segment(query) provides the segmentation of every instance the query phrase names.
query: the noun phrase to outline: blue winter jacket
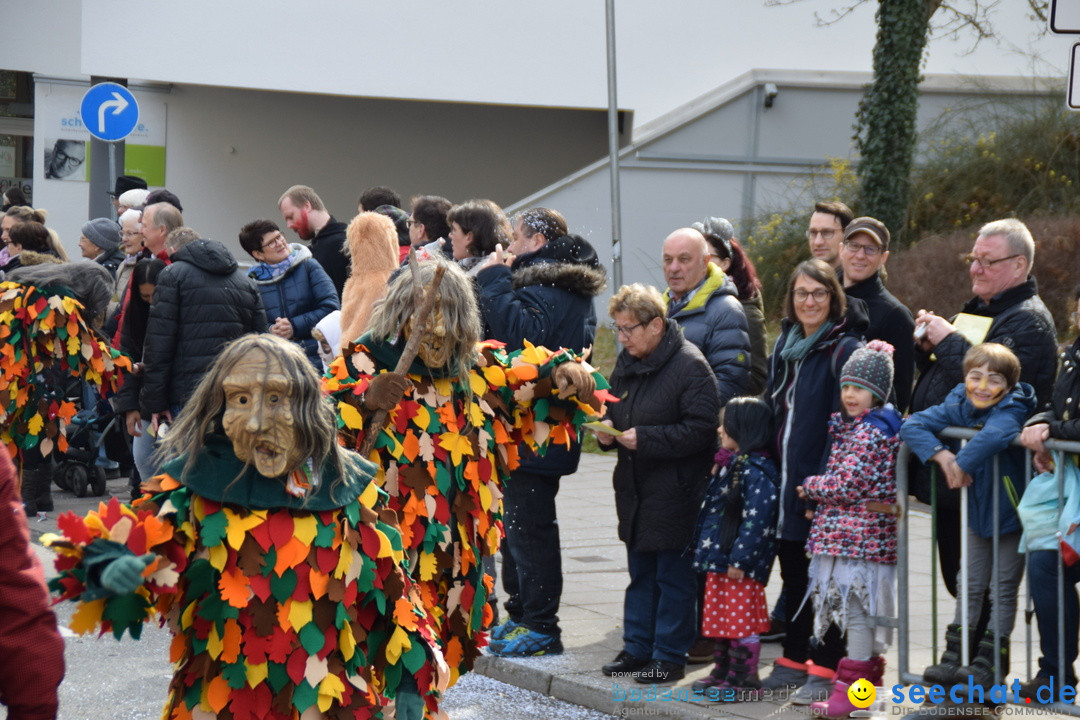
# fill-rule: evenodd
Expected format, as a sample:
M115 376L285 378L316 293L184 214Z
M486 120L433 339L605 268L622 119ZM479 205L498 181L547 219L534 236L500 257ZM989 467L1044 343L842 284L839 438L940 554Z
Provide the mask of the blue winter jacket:
M779 474L773 461L761 453L736 456L727 468L712 476L707 487L705 497L699 512L695 537L692 544L694 568L700 571L726 573L729 566L735 566L763 585L767 585L775 554L775 530L778 507ZM738 518L727 517L726 510L732 495L732 485L737 477L742 498L742 510ZM730 547L726 547L725 538L733 538Z
M955 453L957 463L974 481L968 492L969 525L981 538L993 537L993 508L994 456L998 454L1001 485L999 512L1000 533L1020 532L1021 526L1013 505L1024 491L1024 448L1009 446L1036 408L1036 394L1031 385L1020 381L998 404L980 411L968 400L964 383L957 385L942 403L912 415L901 425L900 436L925 464L940 450L949 449ZM958 440L941 441L936 434L948 426L979 428L978 433L961 448Z
M732 397L743 395L750 383L751 353L747 319L733 281L717 266L710 263L704 280L686 304L674 302L670 296L670 290L664 293L664 299L668 307L668 316L676 321L689 341L701 350L715 373L718 383L720 404L722 408Z
M261 263L252 268L248 274L258 286L266 312L268 326L273 324L278 317L288 318L293 326L293 340L301 345L315 366L321 371L322 367L318 352L318 342L311 337L311 332L319 321L331 312L340 309L340 302L332 280L319 263L313 260L311 252L304 245L290 244L290 268L283 274L270 278L267 266Z

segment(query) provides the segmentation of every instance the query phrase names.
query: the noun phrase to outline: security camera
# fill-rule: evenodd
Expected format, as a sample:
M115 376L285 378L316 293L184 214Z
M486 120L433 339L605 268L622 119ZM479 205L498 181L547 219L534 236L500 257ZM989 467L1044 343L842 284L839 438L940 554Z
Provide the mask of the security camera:
M778 94L778 88L775 83L771 83L764 84L764 107L768 109L772 107Z

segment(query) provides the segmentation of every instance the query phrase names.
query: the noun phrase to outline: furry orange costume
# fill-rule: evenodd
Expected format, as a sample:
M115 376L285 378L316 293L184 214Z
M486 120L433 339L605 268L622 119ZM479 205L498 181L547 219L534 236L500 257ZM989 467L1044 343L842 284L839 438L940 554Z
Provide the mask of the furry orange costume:
M397 234L393 221L384 215L373 212L364 212L357 215L349 224L346 232L347 240L346 246L351 262L351 271L342 293L341 331L342 348L361 336L365 331L374 303L384 295L390 274L398 267Z

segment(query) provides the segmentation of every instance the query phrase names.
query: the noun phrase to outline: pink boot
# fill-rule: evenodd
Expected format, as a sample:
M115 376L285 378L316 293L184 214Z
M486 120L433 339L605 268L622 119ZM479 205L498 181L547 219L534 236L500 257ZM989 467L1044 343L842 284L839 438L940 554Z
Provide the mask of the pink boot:
M865 661L856 661L849 658L841 659L836 672L833 692L826 701L811 703L812 713L816 716L828 718L835 720L848 717L850 713L858 708L852 705L848 697L848 689L850 685L860 679L866 679L876 686L880 684L884 670L884 658L874 657Z

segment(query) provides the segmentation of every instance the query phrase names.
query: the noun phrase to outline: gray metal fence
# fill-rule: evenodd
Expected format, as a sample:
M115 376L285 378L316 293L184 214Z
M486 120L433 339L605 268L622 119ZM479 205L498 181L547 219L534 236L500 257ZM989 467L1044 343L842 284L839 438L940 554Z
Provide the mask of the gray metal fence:
M898 588L897 646L900 682L906 684L923 683L921 671L911 672L909 636L911 626L909 594L909 578L910 564L908 498L910 483L911 452L904 443L898 453L897 472L897 497L902 511L898 527ZM994 604L998 602L999 535L999 509L1002 502L999 463L996 456L994 460L993 511L993 567L991 579L991 592ZM1073 462L1065 454L1080 454L1080 442L1049 439L1044 444L1054 457L1058 484L1058 512L1059 520L1064 504L1063 462ZM969 487L960 489L961 526L961 580L958 584L961 606L966 616L966 560L967 494ZM930 547L931 573L933 654L935 661L939 657L937 603L938 576L936 547ZM1031 626L1033 607L1029 589L1026 597L1025 628L1026 680L1034 676L1033 659L1039 648L1033 648ZM1074 592L1073 588L1065 588L1062 557L1059 547L1057 582L1057 625L1060 633L1064 627L1064 609L1063 600L1066 590ZM977 431L969 428L950 427L940 433L940 437L965 441L974 436ZM1058 637L1058 665L1060 677L1055 679L1055 696L1064 680L1065 670L1063 638ZM1080 706L1056 703L1044 706L1048 710L1080 717ZM972 655L966 631L962 641L962 664L967 665ZM1025 451L1025 488L1032 477L1031 452ZM995 656L1000 658L1000 633L995 633ZM937 493L932 495L932 512L937 513ZM995 682L999 684L1003 681L998 667ZM1018 438L1011 445L1020 446Z

